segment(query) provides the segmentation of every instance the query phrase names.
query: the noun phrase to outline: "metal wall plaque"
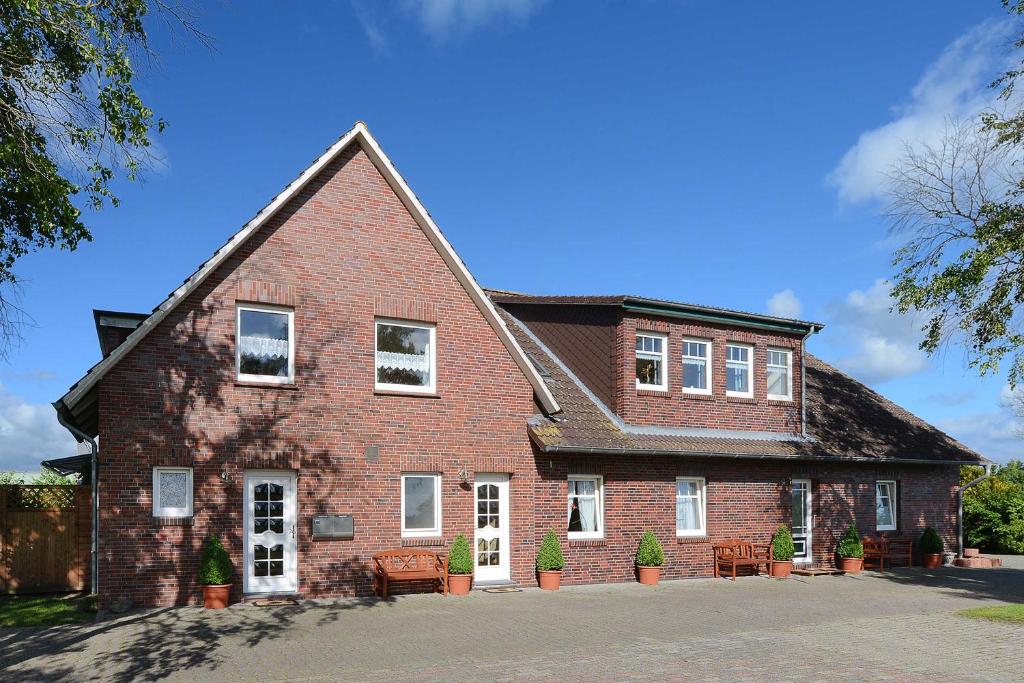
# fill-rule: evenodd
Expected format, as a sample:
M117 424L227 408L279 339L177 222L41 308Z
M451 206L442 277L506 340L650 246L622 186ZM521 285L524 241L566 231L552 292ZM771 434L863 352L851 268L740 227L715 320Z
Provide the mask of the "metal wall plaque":
M322 516L314 516L312 524L312 537L316 539L354 539L354 523L352 515L324 515Z

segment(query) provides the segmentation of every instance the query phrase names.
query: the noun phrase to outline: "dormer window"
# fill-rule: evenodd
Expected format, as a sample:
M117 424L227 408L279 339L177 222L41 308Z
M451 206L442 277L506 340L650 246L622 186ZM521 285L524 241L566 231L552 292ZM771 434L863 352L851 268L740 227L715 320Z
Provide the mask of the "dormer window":
M772 400L792 400L792 395L792 352L784 349L767 349L767 390L768 398Z
M712 344L709 340L684 339L682 344L682 364L683 368L682 377L683 392L692 393L707 394L711 393L711 363L710 363Z
M651 332L637 332L636 337L636 385L637 389L660 391L667 391L666 356L667 339L665 335Z
M726 347L726 396L744 397L749 398L753 397L752 366L753 346L729 343Z

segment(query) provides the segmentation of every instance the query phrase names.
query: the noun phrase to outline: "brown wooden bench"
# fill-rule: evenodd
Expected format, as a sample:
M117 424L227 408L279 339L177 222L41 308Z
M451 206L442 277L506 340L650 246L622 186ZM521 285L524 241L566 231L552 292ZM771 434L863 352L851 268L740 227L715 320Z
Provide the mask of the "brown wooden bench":
M724 570L728 570L731 579L735 580L737 567L750 567L755 575L759 575L759 569L762 564L768 572L772 557L771 544L758 544L736 539L731 539L716 543L712 546L714 554L714 577L719 578Z
M863 538L862 543L864 550L864 569L875 568L879 570L885 570L887 561L891 569L895 562L909 567L913 565L913 544L911 539L878 537L880 538Z
M445 552L409 548L377 552L372 556L374 576L374 592L384 599L388 597L389 584L396 581L429 580L438 582L438 587L447 597L448 591L448 558Z

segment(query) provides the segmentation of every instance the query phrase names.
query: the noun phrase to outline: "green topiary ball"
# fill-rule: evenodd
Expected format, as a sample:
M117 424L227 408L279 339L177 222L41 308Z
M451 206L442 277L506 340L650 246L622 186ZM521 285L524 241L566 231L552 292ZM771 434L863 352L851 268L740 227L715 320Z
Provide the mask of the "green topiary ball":
M863 545L855 524L850 524L837 545L836 552L841 558L862 558L864 555Z
M222 585L231 583L234 568L231 559L217 535L213 533L206 544L201 557L199 576L199 580L202 585Z
M641 538L636 554L635 562L638 566L651 567L663 565L665 560L662 546L655 535L652 531L646 531Z
M942 554L944 547L944 542L934 527L929 526L923 532L920 541L920 549L923 554Z
M460 533L454 539L449 552L448 561L448 569L450 574L465 575L474 573L474 565L472 548L465 535Z
M772 539L772 547L773 551L772 556L773 560L781 562L791 561L795 553L795 548L790 529L785 525L779 525Z
M564 567L564 559L559 539L557 535L554 531L549 531L544 537L538 551L536 561L536 567L538 571L561 571Z

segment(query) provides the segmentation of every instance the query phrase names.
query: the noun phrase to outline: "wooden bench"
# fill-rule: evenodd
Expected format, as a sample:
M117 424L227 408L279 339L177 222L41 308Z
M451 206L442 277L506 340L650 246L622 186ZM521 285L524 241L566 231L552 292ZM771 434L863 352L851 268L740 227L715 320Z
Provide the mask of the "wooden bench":
M429 580L438 582L438 587L447 597L448 591L448 558L445 552L409 548L377 552L372 556L374 576L374 592L384 599L388 598L389 584L396 581Z
M723 569L732 575L728 578L736 579L736 572L738 567L750 567L755 575L759 575L759 567L764 564L765 572L769 571L770 564L772 560L772 549L770 544L757 544L732 538L712 545L714 555L714 577L721 577Z
M911 539L878 537L880 538L863 538L862 543L864 550L864 569L875 568L879 570L885 570L887 561L891 569L897 563L902 564L908 567L913 566L913 544Z

